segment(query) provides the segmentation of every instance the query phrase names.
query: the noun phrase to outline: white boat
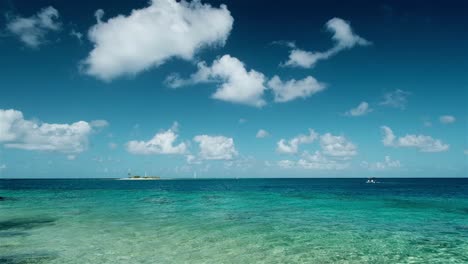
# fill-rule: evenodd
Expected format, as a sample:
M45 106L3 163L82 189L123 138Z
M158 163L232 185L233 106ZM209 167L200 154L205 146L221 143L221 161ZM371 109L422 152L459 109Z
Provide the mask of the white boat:
M371 177L365 182L369 184L373 184L377 183L376 178L375 177Z

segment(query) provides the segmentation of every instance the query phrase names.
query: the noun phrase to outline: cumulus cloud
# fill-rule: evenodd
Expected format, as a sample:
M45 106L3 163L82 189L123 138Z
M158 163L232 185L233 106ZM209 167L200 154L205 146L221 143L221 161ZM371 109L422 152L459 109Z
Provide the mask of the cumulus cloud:
M362 102L355 108L353 108L346 112L345 115L355 117L365 115L373 111L374 110L370 108L368 103L366 102Z
M83 69L85 73L103 80L108 81L123 75L128 75L132 76L150 68L159 66L172 58L180 58L186 60L191 60L196 52L203 47L216 45L221 46L226 42L233 25L233 18L224 4L217 8L207 4L203 4L199 1L152 0L147 8L133 10L129 16L121 15L102 21L104 13L101 9L96 12L97 23L89 29L88 36L94 47L88 56L83 62Z
M322 149L324 154L335 157L339 157L347 159L357 154L357 147L343 136L335 136L329 133L320 136L320 145Z
M264 138L269 136L269 134L266 130L262 129L258 130L258 131L256 135L256 138Z
M70 124L57 124L41 123L37 121L25 120L22 112L13 109L7 110L0 109L0 143L3 143L6 148L14 148L28 150L54 151L66 153L78 153L83 151L87 148L88 142L88 138L92 130L92 126L88 122L80 121Z
M61 29L61 24L59 20L59 13L56 9L51 6L39 10L35 15L30 17L26 17L16 16L12 18L8 18L8 21L6 27L7 31L18 37L20 41L30 48L36 48L45 43L48 40L46 38L49 32L58 31Z
M308 152L304 152L299 160L296 161L292 160L282 160L277 163L279 167L286 169L295 168L311 170L342 170L347 168L351 165L345 162L341 162L330 158L324 155L319 151L317 151L313 154L309 154Z
M239 154L235 148L234 139L223 136L198 135L194 137L194 141L198 143L200 151L198 155L200 159L205 160L230 160ZM194 160L193 156L189 159Z
M294 168L296 166L296 162L291 160L281 160L277 162L277 165L281 168L287 169L292 168Z
M233 103L244 104L257 107L265 106L265 102L262 97L266 88L264 87L265 77L263 74L253 70L248 71L245 67L244 63L238 59L229 55L225 55L215 60L210 67L204 62L198 63L198 71L192 74L190 78L186 80L182 79L176 75L172 75L167 78L166 82L170 87L175 88L190 84L211 82L220 83L212 98Z
M385 156L384 161L374 162L376 163L370 163L365 161L361 163L361 166L370 170L383 170L388 169L399 168L402 166L400 161L398 160L393 160L389 157L391 156Z
M109 122L105 120L94 120L90 122L91 126L95 128L103 128L109 126Z
M289 60L282 64L283 66L297 67L310 68L314 66L318 61L327 59L346 49L350 49L356 46L366 46L371 44L370 42L355 34L351 28L350 23L340 18L332 18L325 25L326 30L332 33L332 40L336 43L333 47L323 52L311 52L299 49L291 42L287 42L288 46L292 48L289 55Z
M297 98L306 98L325 89L326 88L325 84L319 82L314 78L312 76L308 76L301 80L297 80L293 79L283 82L279 77L275 75L268 83L268 87L271 88L274 94L274 98L275 102L287 102L293 100Z
M453 123L456 121L456 118L450 115L444 115L439 117L439 121L444 124L448 124Z
M177 130L178 123L174 123L174 124L170 129L155 134L153 138L147 141L135 141L137 140L129 141L126 145L127 151L133 154L140 154L144 155L157 154L185 154L187 151L187 147L186 143L180 143L176 145L176 141L178 137Z
M340 170L348 168L350 165L349 160L357 154L357 147L351 142L343 136L337 136L327 133L320 135L310 128L308 136L300 135L286 142L283 138L277 144L277 152L281 153L294 154L298 153L299 145L306 143L311 143L317 139L319 140L321 150L317 150L314 154L304 151L297 160L282 160L277 163L278 167L285 168L316 169L319 170Z
M412 93L398 89L397 90L390 92L384 94L383 99L379 104L385 106L402 109L402 110L406 108L408 96Z
M409 147L418 148L422 152L440 152L449 150L449 145L442 142L441 140L432 138L432 137L424 135L412 135L408 134L403 137L396 137L390 127L382 126L381 129L383 133L383 137L382 141L384 146L397 147Z
M307 144L311 143L316 139L318 138L318 133L316 133L313 129L309 129L309 133L310 134L306 135L301 134L287 141L284 139L279 139L281 140L277 142L277 151L278 153L287 154L295 154L298 152L300 144Z

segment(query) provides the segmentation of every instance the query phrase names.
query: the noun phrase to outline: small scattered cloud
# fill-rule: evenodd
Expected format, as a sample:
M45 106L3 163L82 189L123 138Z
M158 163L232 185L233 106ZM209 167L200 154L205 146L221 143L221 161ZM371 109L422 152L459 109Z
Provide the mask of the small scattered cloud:
M120 76L133 76L143 71L162 65L169 59L176 58L187 60L192 60L196 52L207 46L223 46L231 31L234 20L226 6L222 4L218 9L208 4L203 4L199 1L152 0L147 7L133 10L129 15L119 15L104 21L104 10L96 10L97 23L89 29L88 36L94 47L82 64L82 70L87 74L108 82Z
M185 154L187 151L187 144L183 142L176 145L176 141L178 137L177 130L178 125L176 121L173 126L169 129L155 134L154 137L147 141L135 141L137 140L129 141L126 145L127 151L133 154L147 155L156 154Z
M343 136L336 136L330 133L327 133L320 135L313 130L309 128L309 135L300 135L288 141L281 139L277 144L277 153L296 154L299 152L299 147L301 144L312 143L317 139L319 139L320 149L311 154L307 151L303 151L298 160L285 159L278 162L277 165L282 168L308 169L323 170L342 170L350 167L350 161L353 156L357 155L357 146L353 143Z
M27 150L48 151L53 151L65 153L78 153L87 149L88 142L88 138L92 130L90 123L84 121L80 121L70 124L58 124L42 123L37 121L25 120L21 111L11 109L7 110L0 109L0 143L3 143L6 148L14 148Z
M385 156L384 161L374 162L376 163L371 163L364 161L361 164L362 167L371 170L380 170L393 169L402 167L401 162L398 160L393 160L389 157L391 156Z
M319 51L312 52L299 49L293 42L285 42L291 49L289 56L289 60L282 64L284 66L295 67L310 68L314 66L318 61L327 59L346 49L350 49L356 46L366 46L372 43L359 36L354 33L350 25L350 23L340 18L332 18L325 25L326 30L332 33L332 38L335 44L332 48L323 52L317 52Z
M194 137L194 141L199 144L199 150L198 158L202 160L231 160L238 155L238 153L235 147L234 140L231 138L223 136L198 135ZM195 160L194 156L189 158L193 161Z
M286 160L281 160L277 162L277 164L280 168L287 169L294 168L296 166L296 162L292 160L290 160L284 159Z
M243 124L247 122L247 119L243 118L240 118L238 121L239 124Z
M261 129L256 133L256 138L264 138L269 136L270 135L269 132L265 131L267 130Z
M318 133L316 133L313 129L309 129L309 133L310 134L306 135L301 134L289 140L281 139L277 142L277 147L276 151L279 153L284 154L294 154L298 153L299 147L302 144L309 144L311 143L318 138Z
M443 124L450 124L455 122L456 120L457 119L453 116L449 115L444 115L439 117L439 121Z
M374 110L370 108L368 103L366 102L361 102L357 107L353 108L346 112L345 111L345 115L354 117L366 115Z
M422 152L441 152L449 150L449 145L442 142L441 140L432 138L432 137L424 135L414 135L408 134L403 137L397 138L389 127L385 126L382 126L381 129L383 133L383 137L382 141L384 146L397 147L410 147L419 149Z
M118 144L114 143L115 142L112 142L108 143L108 145L109 149L114 150L118 147Z
M312 129L309 129L309 135L299 135L287 141L284 138L277 142L277 147L276 151L281 154L295 154L299 152L299 146L302 144L308 144L313 143L316 139L320 139L320 146L324 155L342 159L348 159L357 154L357 149L356 145L351 142L343 136L337 136L327 133L320 135Z
M182 79L176 75L171 75L166 79L166 83L173 88L177 88L181 86L198 83L216 82L220 84L217 89L212 98L233 103L243 104L256 107L263 107L266 103L262 97L266 88L264 85L265 77L263 74L253 70L248 71L245 67L244 63L238 59L229 55L225 55L215 60L210 67L204 62L198 63L198 71L192 75L188 80Z
M284 82L276 75L268 81L268 87L273 91L274 95L274 101L281 103L290 101L299 98L306 98L312 95L324 90L326 87L326 85L317 81L316 79L311 76L307 76L307 77L301 80L297 80L293 79Z
M425 127L432 127L432 122L430 121L427 120L423 121L424 128Z
M94 120L90 122L91 126L94 128L103 128L109 126L109 122L105 120Z
M76 155L67 155L67 159L70 160L75 160L76 159Z
M308 152L304 152L299 160L295 161L296 160L280 160L277 164L280 168L287 169L295 169L318 170L342 170L347 168L351 165L347 162L341 162L323 155L320 151L317 151L313 154L309 154Z
M340 157L346 159L348 159L353 156L357 154L357 146L348 140L343 136L335 136L330 133L326 133L320 137L320 143L323 153L330 156L336 157Z
M74 37L75 38L79 41L80 45L82 42L83 35L82 33L77 31L73 29L70 32L70 36Z
M37 48L41 45L47 42L47 35L51 32L55 32L61 30L61 23L59 20L59 13L56 9L51 6L39 10L35 15L28 17L23 17L19 16L11 17L7 17L7 23L6 28L8 32L19 38L20 41L28 47L33 48Z
M7 165L5 164L0 164L0 171L3 170L7 169Z
M383 99L379 104L385 106L401 109L402 110L406 108L408 96L412 93L398 89L397 90L390 92L384 94Z

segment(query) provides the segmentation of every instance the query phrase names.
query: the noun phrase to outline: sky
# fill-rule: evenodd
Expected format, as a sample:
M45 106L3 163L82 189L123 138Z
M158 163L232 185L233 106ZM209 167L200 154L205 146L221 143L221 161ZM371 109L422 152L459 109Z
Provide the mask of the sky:
M0 8L0 178L77 178L126 177L128 173L135 175L157 175L168 178L288 177L468 177L468 32L468 5L462 1L298 1L185 1L163 0L141 1L25 1L1 0Z

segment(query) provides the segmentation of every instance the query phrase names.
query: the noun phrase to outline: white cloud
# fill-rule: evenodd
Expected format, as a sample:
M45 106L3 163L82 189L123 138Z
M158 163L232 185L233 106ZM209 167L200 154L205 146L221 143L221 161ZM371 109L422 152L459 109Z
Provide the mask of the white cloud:
M109 122L105 120L94 120L90 122L90 125L94 128L103 128L109 126Z
M295 154L297 153L299 149L299 145L312 143L318 137L318 133L316 133L313 129L309 129L309 135L299 135L287 141L285 139L281 139L281 140L277 142L277 151L278 153L287 154Z
M190 154L186 156L186 160L188 164L201 164L201 160L197 157L194 155Z
M346 112L345 115L350 116L355 116L353 117L365 115L373 111L374 110L370 108L368 103L366 102L362 102L355 108L353 108Z
M198 135L194 137L194 141L198 143L200 150L199 154L199 158L203 160L230 160L239 154L235 148L234 139L223 136Z
M70 32L70 36L74 37L78 40L80 44L82 43L82 39L83 35L82 33L77 31L73 29Z
M238 121L239 124L243 124L247 122L247 119L243 118L240 118Z
M423 122L423 125L426 127L431 127L432 126L432 122L431 121L427 121L427 120Z
M147 8L133 10L129 16L119 15L106 21L101 20L104 13L101 9L96 12L97 24L91 27L88 33L88 37L95 46L83 63L85 73L103 80L109 81L119 76L126 75L133 76L140 72L160 65L172 58L180 58L186 60L191 60L196 52L202 47L225 44L233 25L233 18L225 5L216 8L198 1L152 0Z
M449 115L439 116L439 121L444 124L448 124L453 123L456 121L456 118L452 116Z
M384 146L399 147L409 147L418 148L422 152L440 152L449 150L449 145L444 143L438 139L433 139L432 137L424 135L406 135L402 137L397 138L389 127L383 125L381 128L384 136L382 140Z
M468 155L468 149L465 149L464 152L465 155Z
M296 162L291 160L281 160L277 162L277 165L282 168L287 169L292 168L296 166Z
M312 76L308 76L302 80L298 80L292 79L284 82L276 75L268 82L268 86L273 90L275 102L287 102L293 100L297 98L304 98L308 97L325 89L326 88L325 84L319 82L314 78Z
M0 171L6 169L7 168L6 164L1 164L0 167Z
M338 18L332 18L326 24L326 29L333 34L332 38L336 44L333 47L326 51L322 52L311 52L298 49L292 42L287 42L288 46L292 48L289 55L289 60L282 65L286 66L309 68L313 67L318 61L327 59L343 50L352 48L356 46L363 46L370 45L371 43L357 35L353 31L348 21Z
M264 138L269 136L269 134L266 130L262 129L258 130L258 131L256 135L256 138Z
M75 160L76 159L76 155L67 155L67 159L70 160Z
M412 93L398 89L397 90L384 94L384 97L380 104L381 105L397 108L402 109L402 110L406 108L407 102L407 97Z
M317 151L313 154L309 154L308 152L304 152L301 157L298 161L288 160L282 160L277 163L279 167L286 169L296 168L300 169L315 170L342 170L347 168L351 165L349 163L338 161L327 157L323 155L320 151Z
M342 170L347 168L351 165L349 163L345 163L334 160L327 157L323 155L320 151L317 151L313 154L309 154L308 152L304 152L301 159L297 162L297 165L305 169L331 170Z
M148 141L129 141L126 145L127 151L133 154L142 154L146 155L155 154L185 154L187 150L187 145L183 142L176 145L174 144L178 137L177 133L177 123L175 122L173 126L169 129L155 134L153 138Z
M343 136L335 136L329 133L320 136L320 144L324 154L335 157L340 157L346 159L350 158L351 156L355 156L357 153L357 147L353 143L349 141Z
M402 166L399 160L393 160L389 157L391 156L385 156L384 161L372 163L367 163L369 162L363 161L361 164L361 166L370 170L383 170L388 169L399 168Z
M198 63L198 71L192 75L188 80L181 79L176 75L169 76L166 83L173 88L176 88L185 85L203 82L213 82L220 83L216 91L211 97L215 99L258 107L264 106L266 101L262 98L265 88L264 84L265 80L265 75L254 70L247 71L243 62L236 58L229 55L225 55L220 58L214 60L211 66L207 66L206 62L202 62Z
M320 142L321 151L317 151L313 154L310 154L306 151L303 152L301 156L297 161L293 160L281 160L277 165L282 168L316 169L317 170L341 170L350 167L349 160L357 154L357 147L343 136L335 136L329 133L324 134L320 136L313 130L309 128L310 135L306 136L300 135L286 142L283 138L277 144L277 152L281 153L294 154L298 153L299 145L305 143L311 143L319 138Z
M108 145L109 149L113 150L117 148L118 146L119 145L113 142L112 142L108 143Z
M58 124L40 123L36 121L25 120L23 116L22 112L13 109L7 110L0 109L0 142L4 143L4 146L8 148L15 148L29 150L33 150L54 151L66 153L78 153L83 151L87 148L88 138L92 130L91 125L84 121L80 121L70 124Z
M59 20L59 13L56 9L51 6L39 10L37 14L27 18L19 16L14 17L8 21L6 27L8 31L16 36L27 46L31 48L36 48L47 41L46 38L47 34L52 31L59 31L61 28L61 24Z

